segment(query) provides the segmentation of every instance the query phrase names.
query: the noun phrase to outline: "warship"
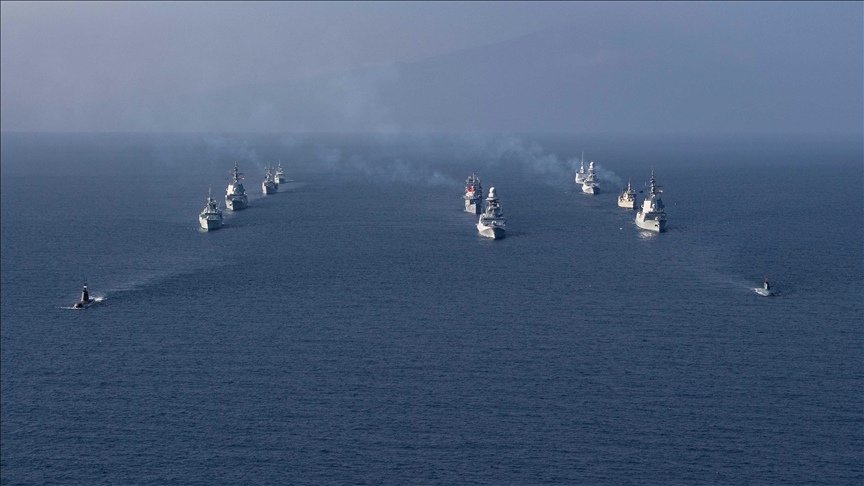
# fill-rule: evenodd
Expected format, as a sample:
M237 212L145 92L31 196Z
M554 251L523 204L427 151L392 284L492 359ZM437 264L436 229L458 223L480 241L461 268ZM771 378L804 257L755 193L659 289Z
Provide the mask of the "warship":
M590 194L597 194L599 191L599 182L596 177L596 172L594 167L594 163L595 162L591 161L587 173L582 182L582 189L583 193Z
M80 301L76 302L73 306L74 309L83 309L88 307L95 302L95 299L90 298L86 282L85 281L83 288Z
M665 231L666 219L663 202L657 193L662 193L662 189L658 191L654 174L654 171L652 167L651 177L648 185L646 185L647 189L647 193L641 208L638 212L635 219L636 225L643 229L659 232Z
M226 203L226 208L233 211L238 210L242 210L248 206L248 198L242 183L242 178L238 177L243 174L238 170L236 161L232 173L231 181L227 187L225 199Z
M262 183L262 190L263 194L267 195L277 193L279 185L273 171L273 168L268 165L266 168L266 172L265 179Z
M277 184L281 184L286 183L286 180L284 176L284 172L282 167L281 166L281 161L279 161L279 162L276 169L275 175L275 179L277 183Z
M505 221L494 187L490 187L488 196L486 199L485 210L478 220L477 227L479 232L482 236L494 239L500 239L505 237Z
M764 280L763 288L752 288L755 292L762 296L771 296L776 295L775 291L771 287L768 280L767 275Z
M575 177L575 181L578 185L583 183L586 176L586 174L584 164L584 151L582 151L582 157L581 164L579 170L577 170Z
M482 199L483 195L480 180L476 175L476 173L473 173L466 181L465 195L463 196L464 200L464 210L469 213L476 215L480 214L482 211Z
M622 191L618 198L618 205L620 208L631 209L631 210L636 208L636 192L632 189L629 179L627 188Z
M203 230L214 230L222 227L223 223L223 216L222 212L218 207L215 199L212 198L212 190L208 190L208 194L207 205L203 211L199 214L199 222Z

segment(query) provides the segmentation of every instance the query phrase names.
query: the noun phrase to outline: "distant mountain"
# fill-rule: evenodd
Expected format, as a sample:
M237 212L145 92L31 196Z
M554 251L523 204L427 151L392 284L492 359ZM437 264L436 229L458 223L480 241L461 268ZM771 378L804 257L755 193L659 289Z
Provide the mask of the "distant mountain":
M114 129L133 131L305 132L459 132L469 130L497 132L693 133L827 132L862 133L862 39L849 41L849 28L836 30L806 24L806 19L762 30L757 27L699 33L635 27L613 29L584 25L579 28L552 28L497 44L454 52L427 59L260 86L241 86L206 94L115 108L118 119Z

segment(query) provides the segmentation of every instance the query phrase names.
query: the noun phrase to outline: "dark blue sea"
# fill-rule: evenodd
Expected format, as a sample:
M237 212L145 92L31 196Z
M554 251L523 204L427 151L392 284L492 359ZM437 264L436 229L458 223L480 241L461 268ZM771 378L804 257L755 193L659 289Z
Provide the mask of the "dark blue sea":
M864 481L864 170L861 140L830 137L427 136L2 134L2 329L0 415L0 476L3 484L806 484L861 485ZM632 212L616 207L617 191L628 179L641 188L654 168L668 214L668 232L653 235L636 229ZM477 235L476 218L462 211L463 181L473 172L498 192L509 230L505 240L490 241ZM197 228L210 186L222 207L227 175L235 160L244 173L250 208L226 215L224 228L208 233ZM583 196L572 178L582 150L598 164L603 193ZM274 196L260 195L265 164L281 162L289 179ZM70 310L85 279L100 302L86 310ZM766 275L781 295L763 298L754 292Z

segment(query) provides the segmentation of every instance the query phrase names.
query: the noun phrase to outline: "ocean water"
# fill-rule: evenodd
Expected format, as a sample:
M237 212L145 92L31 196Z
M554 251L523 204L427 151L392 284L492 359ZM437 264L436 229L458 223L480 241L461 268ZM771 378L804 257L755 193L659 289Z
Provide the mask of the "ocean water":
M0 360L0 482L80 484L861 484L864 480L864 167L861 140L768 137L743 139L528 136L335 136L2 134L2 316ZM628 179L641 188L653 165L667 209L668 233L651 235L634 227L633 212L616 208L616 192ZM462 181L473 171L498 191L508 226L508 237L494 242L478 237L475 217L461 211ZM197 228L209 185L220 202L234 160L245 174L250 208L226 215L224 228L207 234ZM584 149L606 181L597 196L582 195L572 180L574 161ZM263 165L280 160L290 181L272 196L260 196ZM70 310L84 279L101 302L85 311ZM752 292L767 275L781 295L767 299Z

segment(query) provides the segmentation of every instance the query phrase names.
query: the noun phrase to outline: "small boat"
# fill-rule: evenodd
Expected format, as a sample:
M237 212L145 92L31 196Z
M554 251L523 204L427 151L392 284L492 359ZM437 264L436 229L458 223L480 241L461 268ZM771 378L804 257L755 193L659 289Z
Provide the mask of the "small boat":
M631 187L629 179L627 188L622 191L618 198L618 206L622 208L629 209L635 209L636 205L636 192Z
M85 281L83 288L80 301L76 302L73 306L74 309L83 309L88 307L95 302L95 299L90 298L88 291L88 287Z

